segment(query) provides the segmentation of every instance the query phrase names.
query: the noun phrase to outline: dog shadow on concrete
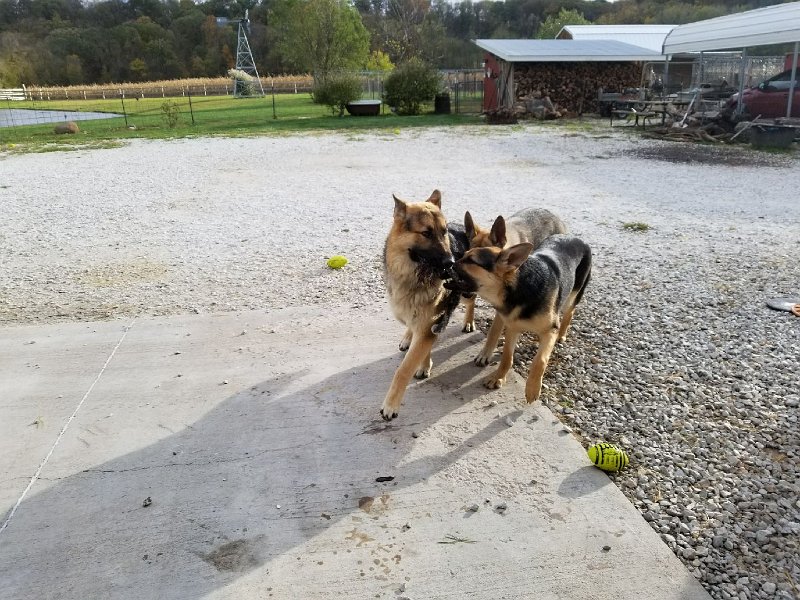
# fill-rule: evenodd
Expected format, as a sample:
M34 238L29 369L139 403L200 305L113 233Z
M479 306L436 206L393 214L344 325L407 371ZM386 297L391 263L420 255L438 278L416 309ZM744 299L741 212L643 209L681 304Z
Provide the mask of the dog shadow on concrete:
M434 377L409 387L399 418L386 425L377 414L384 394L401 357L400 352L365 364L348 364L331 376L315 379L309 371L278 375L229 397L189 426L139 450L58 480L43 479L23 503L0 544L0 598L201 598L311 539L349 515L362 514L364 498L378 498L389 486L395 491L420 483L508 428L499 418L441 455L410 458L418 433L488 392L474 377L480 373L465 348L476 343L476 336L464 336L434 349ZM465 360L446 372L442 363L460 352Z

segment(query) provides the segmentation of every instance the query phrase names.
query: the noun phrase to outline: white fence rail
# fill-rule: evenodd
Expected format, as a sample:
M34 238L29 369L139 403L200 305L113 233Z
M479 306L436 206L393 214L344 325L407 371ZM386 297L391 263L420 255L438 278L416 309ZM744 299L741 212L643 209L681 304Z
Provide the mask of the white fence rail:
M20 88L0 88L0 100L15 101L23 101L27 99L27 94L24 85Z

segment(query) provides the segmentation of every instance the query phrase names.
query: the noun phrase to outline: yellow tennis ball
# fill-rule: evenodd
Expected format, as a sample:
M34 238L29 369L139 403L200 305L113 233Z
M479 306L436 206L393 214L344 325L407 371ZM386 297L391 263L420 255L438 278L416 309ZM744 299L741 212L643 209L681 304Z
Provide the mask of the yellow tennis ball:
M609 443L599 443L591 446L587 449L587 453L593 464L604 471L615 472L620 470L629 464L629 459L626 453L621 449Z
M335 255L328 259L327 264L330 268L335 269L340 269L346 265L348 261L344 256L339 255Z
M399 128L395 128L393 131L394 134L399 135L401 132Z

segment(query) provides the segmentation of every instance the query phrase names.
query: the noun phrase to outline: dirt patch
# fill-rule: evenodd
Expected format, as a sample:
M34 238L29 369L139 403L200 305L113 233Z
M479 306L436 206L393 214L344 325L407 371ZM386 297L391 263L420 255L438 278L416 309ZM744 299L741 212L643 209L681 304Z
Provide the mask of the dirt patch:
M212 552L203 556L204 560L213 565L218 571L229 571L238 572L247 571L258 566L261 562L255 550L254 544L254 540L240 539L222 545Z
M749 149L733 147L718 147L679 143L660 145L652 145L636 150L633 154L640 158L664 161L674 163L709 165L716 165L762 167L785 167L794 162L791 155L777 155L754 151Z
M76 276L76 280L81 283L97 287L110 287L143 282L152 282L162 280L168 269L165 265L144 260L134 262L106 264L82 271Z

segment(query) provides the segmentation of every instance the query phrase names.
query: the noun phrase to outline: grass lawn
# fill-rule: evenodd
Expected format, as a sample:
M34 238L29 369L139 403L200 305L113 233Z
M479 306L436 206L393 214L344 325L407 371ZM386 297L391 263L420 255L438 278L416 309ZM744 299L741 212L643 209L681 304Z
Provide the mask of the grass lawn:
M125 98L124 111L127 115L114 118L76 121L81 131L76 135L57 135L53 133L54 122L0 128L0 151L21 152L60 150L73 146L109 146L129 138L175 138L196 136L284 134L307 131L332 130L363 130L471 124L482 123L477 115L445 115L395 116L384 106L385 114L374 117L333 116L329 108L312 103L308 94L283 94L275 96L274 107L272 97L236 99L228 96L156 99L152 98ZM74 100L19 102L0 104L0 108L113 113L123 115L123 100L117 98L105 100ZM177 123L171 128L162 106L166 103L175 103L178 111Z

